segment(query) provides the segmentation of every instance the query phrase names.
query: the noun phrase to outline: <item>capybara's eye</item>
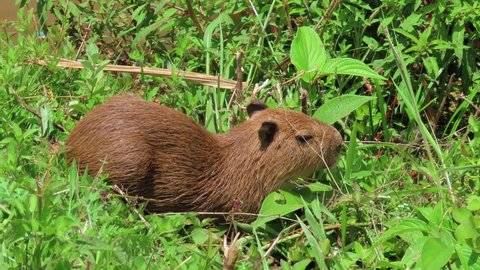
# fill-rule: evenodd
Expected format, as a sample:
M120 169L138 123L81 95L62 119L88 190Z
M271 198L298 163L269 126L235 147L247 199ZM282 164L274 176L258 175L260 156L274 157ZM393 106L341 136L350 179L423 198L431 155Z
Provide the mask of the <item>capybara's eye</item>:
M314 138L312 137L314 136L308 135L296 135L296 137L295 137L298 142L303 143L304 143Z

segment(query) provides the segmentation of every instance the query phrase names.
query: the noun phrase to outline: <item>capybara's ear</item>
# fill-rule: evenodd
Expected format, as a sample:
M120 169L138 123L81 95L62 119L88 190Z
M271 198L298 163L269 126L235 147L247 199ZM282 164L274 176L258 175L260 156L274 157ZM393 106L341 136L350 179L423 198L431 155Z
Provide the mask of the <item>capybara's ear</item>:
M256 113L263 110L267 109L268 107L263 101L257 100L253 100L247 107L247 112L250 118L251 117Z
M261 148L263 150L265 150L273 141L277 132L278 128L276 123L269 121L265 121L267 122L263 122L258 132Z

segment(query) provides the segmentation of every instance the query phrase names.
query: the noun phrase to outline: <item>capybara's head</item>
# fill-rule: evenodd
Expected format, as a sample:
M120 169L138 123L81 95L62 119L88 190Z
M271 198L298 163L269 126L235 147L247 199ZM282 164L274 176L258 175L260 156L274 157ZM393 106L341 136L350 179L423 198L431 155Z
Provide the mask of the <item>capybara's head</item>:
M288 110L274 109L270 109L264 104L260 102L252 102L247 108L250 118L247 122L250 127L257 133L256 146L262 154L262 159L274 167L278 170L284 172L284 176L277 180L285 180L292 177L305 177L320 169L327 168L336 164L342 144L342 139L338 131L331 126L310 117L303 113Z

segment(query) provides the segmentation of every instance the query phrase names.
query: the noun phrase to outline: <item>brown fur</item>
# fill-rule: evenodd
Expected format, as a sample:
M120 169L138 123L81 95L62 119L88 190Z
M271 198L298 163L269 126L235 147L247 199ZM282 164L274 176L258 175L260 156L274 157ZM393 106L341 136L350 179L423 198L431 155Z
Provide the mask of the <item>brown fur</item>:
M264 197L279 188L285 182L296 177L308 176L318 169L325 168L336 163L341 143L341 138L337 130L298 112L276 109L269 109L259 104L248 107L251 118L224 134L212 134L188 117L170 108L145 101L130 95L113 97L87 114L72 131L67 140L67 157L70 162L75 158L81 172L87 168L92 174L102 169L108 173L108 182L124 187L129 194L142 196L156 200L148 203L148 210L155 212L192 211L214 211L223 212L230 211L236 202L241 202L240 207L243 212L257 212Z

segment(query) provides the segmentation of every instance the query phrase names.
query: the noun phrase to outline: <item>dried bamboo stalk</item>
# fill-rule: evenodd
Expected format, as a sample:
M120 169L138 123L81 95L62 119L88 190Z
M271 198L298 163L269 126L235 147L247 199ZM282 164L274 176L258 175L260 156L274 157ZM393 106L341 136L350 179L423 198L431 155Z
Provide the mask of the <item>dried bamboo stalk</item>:
M237 84L236 80L232 80L214 76L193 72L189 72L180 70L176 70L175 74L185 80L194 83L202 85L221 88L226 89L234 90ZM163 77L172 77L172 70L160 68L140 67L133 66L115 65L109 65L104 66L103 70L107 71L131 73L136 74L144 74ZM83 65L78 61L71 60L65 59L61 59L56 66L60 67L78 69L84 69ZM46 65L46 61L42 60L37 60L36 63L40 65ZM244 90L248 83L243 82L242 86Z

